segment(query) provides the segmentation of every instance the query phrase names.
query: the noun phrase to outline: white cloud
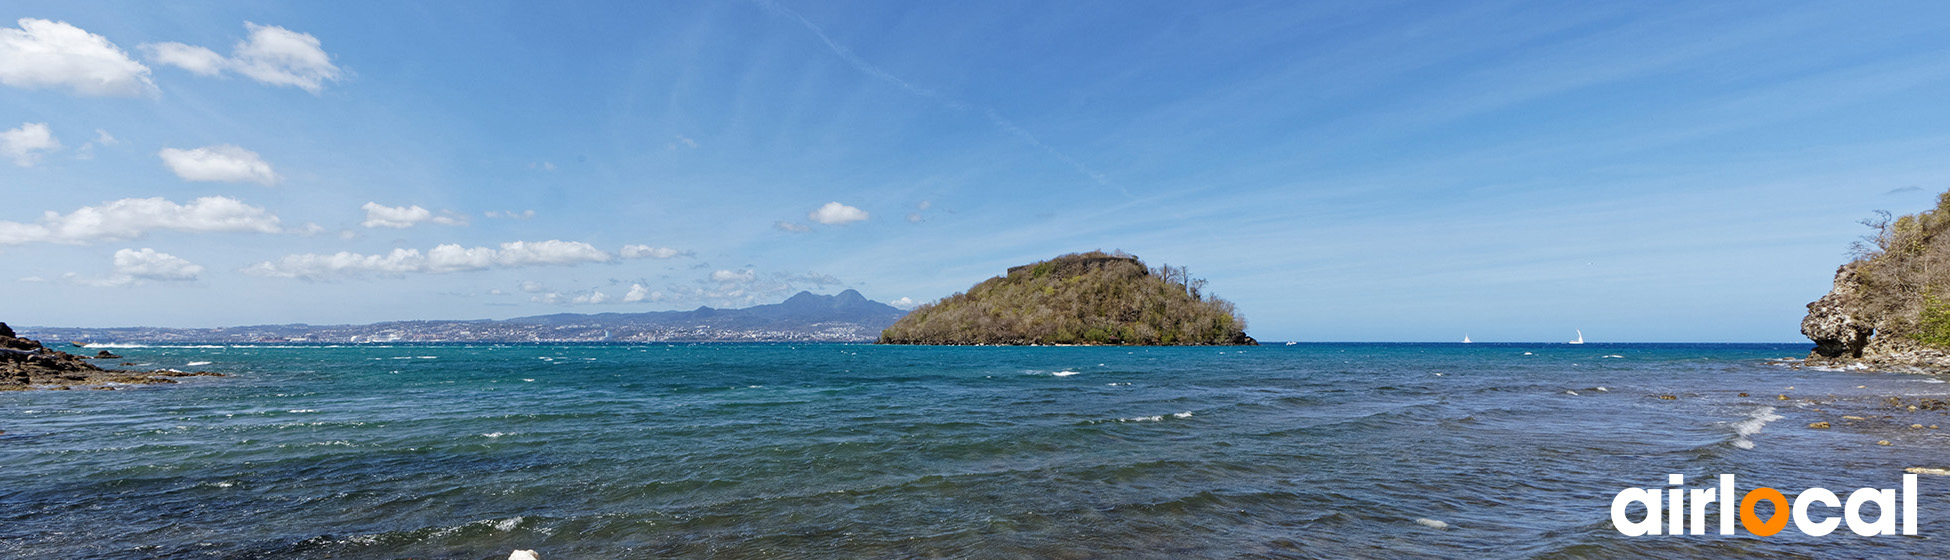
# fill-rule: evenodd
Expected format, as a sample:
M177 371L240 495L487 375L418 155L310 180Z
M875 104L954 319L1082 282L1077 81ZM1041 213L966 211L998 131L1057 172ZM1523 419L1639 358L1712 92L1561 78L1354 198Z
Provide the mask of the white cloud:
M908 297L902 297L889 303L892 306L904 310L911 310L922 304Z
M388 207L372 201L360 207L366 212L366 219L360 223L365 228L408 228L422 222L429 222L441 225L458 226L468 225L468 219L451 211L444 210L437 216L430 211L417 205L394 207Z
M663 301L666 297L663 292L652 290L641 284L633 284L624 296L622 302L631 303L645 301Z
M279 219L264 209L228 197L203 197L182 205L158 197L142 199L122 199L91 207L83 207L66 216L52 211L45 212L40 223L0 222L0 245L15 245L38 242L76 244L137 238L150 231L219 232L249 232L276 233L282 230Z
M20 127L10 130L0 131L0 156L10 157L16 165L23 167L33 166L43 154L58 150L62 147L59 141L55 139L46 123L23 123Z
M751 269L745 269L740 271L724 270L717 270L712 273L711 279L718 282L731 283L744 283L753 281L756 277L755 271Z
M432 213L424 208L416 205L405 207L389 207L373 202L369 202L361 207L366 213L366 219L360 224L367 228L409 228L420 222L427 221L432 218Z
M783 231L795 233L802 233L811 231L811 227L807 225L794 222L783 221L779 221L774 224L775 228Z
M140 48L151 62L159 64L178 67L202 76L217 76L230 64L224 56L204 47L173 42L142 44Z
M555 240L537 242L526 242L518 241L501 244L501 249L496 258L496 264L509 267L539 265L569 265L584 262L608 262L612 256L586 243Z
M923 216L918 212L912 212L907 215L907 221L914 223L918 223L924 221Z
M855 207L848 206L835 201L826 204L808 214L808 219L822 224L837 225L866 220L870 217L867 212Z
M171 42L146 44L141 47L152 62L181 68L202 76L214 76L229 70L268 85L297 87L315 94L322 90L325 83L339 80L344 72L331 62L331 56L321 48L321 42L311 34L295 32L279 26L268 26L245 22L250 36L234 45L230 56L225 57L208 48Z
M136 96L154 92L156 87L151 80L149 68L135 61L107 39L64 22L27 18L17 20L19 28L0 28L0 84L27 89L64 88L78 94L98 96Z
M157 154L180 179L188 181L255 182L268 186L274 185L281 179L268 164L256 152L233 145L224 144L185 150L170 148L163 149Z
M97 135L95 143L102 145L109 146L116 145L120 143L118 139L103 129L96 129Z
M169 281L193 281L205 268L184 259L156 251L150 248L136 249L121 249L114 254L113 261L116 274L139 279Z
M113 257L114 273L104 278L90 278L71 273L63 276L65 280L79 284L102 287L123 287L135 285L145 281L194 281L205 268L184 259L156 251L150 248L118 250Z
M529 219L535 217L535 211L531 209L519 212L511 211L496 211L490 210L483 213L484 217L492 219L500 218L515 219Z
M539 293L547 291L547 287L539 282L531 281L524 281L520 283L520 288L523 292L532 293Z
M691 252L664 247L652 247L645 245L624 245L619 252L621 257L633 259L638 258L668 259L683 256L690 256Z
M610 262L613 256L585 243L554 240L535 242L518 241L499 244L499 249L484 247L467 248L456 244L442 244L424 253L416 249L394 249L391 253L370 255L347 252L331 254L291 254L274 261L262 262L243 269L245 273L259 276L313 280L325 280L372 275L397 276L409 273L449 273L489 269L555 265L567 266L589 262ZM523 282L523 290L533 293L545 290L539 283Z
M931 201L927 200L923 200L917 204L917 209L925 211L931 208Z
M574 304L598 304L608 302L612 297L601 291L592 291L588 293L574 297L569 301Z

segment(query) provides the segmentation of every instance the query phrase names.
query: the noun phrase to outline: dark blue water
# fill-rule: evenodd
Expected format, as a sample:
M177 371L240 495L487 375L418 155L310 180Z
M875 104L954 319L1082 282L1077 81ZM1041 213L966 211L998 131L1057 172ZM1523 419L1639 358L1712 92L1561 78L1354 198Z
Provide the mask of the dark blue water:
M1950 386L1923 376L1787 369L1762 360L1806 353L1805 345L1307 344L1250 348L997 348L840 345L482 345L147 347L117 349L132 362L234 374L120 391L31 391L0 394L0 558L505 558L512 548L539 549L544 558L955 558L1740 557L1843 558L1950 554L1950 477L1923 477L1919 537L1777 535L1623 537L1608 520L1612 496L1625 487L1663 487L1670 472L1703 482L1719 473L1737 473L1744 488L1897 488L1904 466L1950 466L1944 430L1908 428L1911 423L1950 425L1950 415L1887 407L1886 396L1944 396Z

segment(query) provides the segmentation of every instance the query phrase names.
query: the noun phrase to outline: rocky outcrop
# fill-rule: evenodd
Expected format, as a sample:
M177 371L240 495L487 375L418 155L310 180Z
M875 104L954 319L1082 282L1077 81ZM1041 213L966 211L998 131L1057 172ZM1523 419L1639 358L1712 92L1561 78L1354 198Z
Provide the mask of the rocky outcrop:
M1950 371L1950 350L1925 344L1909 337L1879 333L1877 325L1883 319L1868 312L1863 300L1865 287L1856 262L1838 268L1832 291L1807 306L1808 312L1801 324L1802 333L1817 344L1806 360L1809 365L1839 366L1888 371L1941 373Z
M1808 313L1801 322L1801 332L1817 344L1810 356L1809 360L1821 360L1861 358L1875 330L1873 318L1859 316L1861 281L1856 267L1852 262L1837 269L1832 291L1814 302L1807 304Z
M181 372L170 370L159 370L146 372L115 370L106 370L89 363L82 357L50 349L35 340L18 337L15 332L4 323L0 323L0 391L40 388L65 389L75 386L108 386L112 384L138 384L175 383L171 378L197 376L222 376L211 372Z

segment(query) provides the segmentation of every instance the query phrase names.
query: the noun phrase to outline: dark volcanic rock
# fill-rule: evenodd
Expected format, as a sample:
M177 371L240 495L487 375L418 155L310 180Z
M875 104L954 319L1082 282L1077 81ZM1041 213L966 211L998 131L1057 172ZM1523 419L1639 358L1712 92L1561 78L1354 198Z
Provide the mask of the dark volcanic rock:
M204 372L185 373L163 370L148 372L105 370L88 362L82 357L47 348L38 341L14 336L0 335L0 390L21 390L39 387L63 389L78 385L175 383L171 377L202 376L222 376L214 373ZM4 329L0 333L12 333L12 329Z
M123 357L115 354L107 350L101 350L96 354L95 359L118 359Z

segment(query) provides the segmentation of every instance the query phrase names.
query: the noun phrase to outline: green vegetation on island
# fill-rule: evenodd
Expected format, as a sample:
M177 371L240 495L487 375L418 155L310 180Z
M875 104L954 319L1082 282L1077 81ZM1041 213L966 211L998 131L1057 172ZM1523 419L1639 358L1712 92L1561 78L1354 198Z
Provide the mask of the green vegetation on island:
M1152 269L1131 254L1095 252L1069 254L1033 264L1010 268L1006 275L995 277L934 303L921 306L882 332L880 344L1001 345L1093 344L1098 345L1253 345L1257 342L1245 334L1246 323L1231 302L1204 293L1205 280L1191 278L1186 267L1160 266Z

